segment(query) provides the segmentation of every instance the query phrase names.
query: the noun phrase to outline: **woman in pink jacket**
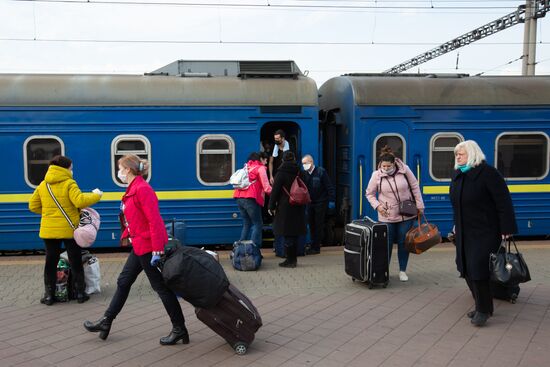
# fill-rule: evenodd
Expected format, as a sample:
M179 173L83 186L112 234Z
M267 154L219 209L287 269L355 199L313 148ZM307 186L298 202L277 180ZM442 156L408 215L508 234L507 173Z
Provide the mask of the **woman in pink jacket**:
M398 244L399 278L402 281L409 281L406 272L409 256L409 252L405 249L404 244L407 231L412 227L415 216L404 216L399 213L399 203L408 200L414 200L420 216L424 209L424 205L421 194L418 181L408 166L394 155L390 147L386 146L381 151L379 166L377 170L373 172L366 191L366 196L370 204L378 213L378 221L388 224L389 250L389 254L390 260L394 242Z
M265 201L265 194L270 194L272 189L267 175L266 166L268 156L264 153L256 153L254 152L249 155L247 165L251 185L246 189L236 189L233 196L237 201L243 222L243 227L241 233L240 240L252 240L256 246L261 247L262 243L262 232L263 224L262 211Z
M118 164L119 168L118 177L121 181L128 184L127 190L122 199L121 207L124 229L121 237L129 239L132 249L124 267L118 278L116 291L110 304L103 317L96 322L85 321L84 326L89 332L100 332L99 337L104 340L108 337L112 322L120 312L128 296L132 285L143 269L152 287L158 293L174 327L168 336L160 338L160 345L169 345L176 344L180 339L185 344L189 343L189 337L182 311L176 296L164 283L162 275L157 266L168 239L164 223L160 215L157 196L149 184L142 177L148 170L148 163L135 155L126 155L119 159Z

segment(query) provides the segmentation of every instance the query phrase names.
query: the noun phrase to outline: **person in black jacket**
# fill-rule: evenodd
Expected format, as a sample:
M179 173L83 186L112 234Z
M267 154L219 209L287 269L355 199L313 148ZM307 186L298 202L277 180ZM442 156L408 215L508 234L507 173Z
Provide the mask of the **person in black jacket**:
M290 205L287 192L290 192L292 183L299 174L300 170L296 162L294 153L290 151L286 151L283 155L283 162L279 168L275 177L269 203L269 212L274 215L273 230L275 236L284 236L286 249L286 260L278 266L292 268L296 267L297 261L297 252L298 236L306 234L305 205Z
M505 181L497 169L487 164L483 153L475 141L470 140L458 144L455 148L455 169L450 187L450 197L453 209L455 228L456 254L456 264L461 276L465 278L475 300L475 310L468 313L472 323L477 326L484 326L493 312L493 302L490 286L489 259L490 253L497 252L502 240L517 232L517 228L512 200Z
M312 240L311 247L306 254L319 254L321 244L324 238L324 234L325 220L327 209L335 209L335 190L325 169L321 167L315 166L314 161L312 156L308 154L302 158L302 165L304 170L302 177L308 189L311 200L311 202L307 207L307 216Z

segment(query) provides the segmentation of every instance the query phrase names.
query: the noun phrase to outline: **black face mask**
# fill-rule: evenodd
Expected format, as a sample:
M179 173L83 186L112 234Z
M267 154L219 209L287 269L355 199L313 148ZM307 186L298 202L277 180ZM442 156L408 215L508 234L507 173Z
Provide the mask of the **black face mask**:
M282 140L275 140L275 142L278 146L279 145L282 143Z

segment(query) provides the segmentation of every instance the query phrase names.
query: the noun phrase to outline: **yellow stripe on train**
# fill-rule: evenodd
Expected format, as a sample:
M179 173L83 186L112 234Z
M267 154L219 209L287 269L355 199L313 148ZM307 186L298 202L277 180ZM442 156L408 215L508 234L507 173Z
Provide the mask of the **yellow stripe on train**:
M210 199L229 199L233 197L233 190L190 190L186 191L156 191L159 200L187 200ZM0 194L0 203L23 203L28 202L32 194ZM125 192L104 192L101 201L119 201L124 193Z
M520 184L516 185L507 185L511 193L550 193L550 184ZM422 190L423 194L429 195L430 194L449 194L449 186L424 186Z

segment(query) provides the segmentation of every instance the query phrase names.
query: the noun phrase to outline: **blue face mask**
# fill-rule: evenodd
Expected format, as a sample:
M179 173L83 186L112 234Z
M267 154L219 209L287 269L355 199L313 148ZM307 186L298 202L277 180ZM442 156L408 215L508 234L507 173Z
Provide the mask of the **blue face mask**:
M463 164L465 165L458 165L458 169L460 169L462 173L465 173L469 171L469 170L473 167L467 164Z

